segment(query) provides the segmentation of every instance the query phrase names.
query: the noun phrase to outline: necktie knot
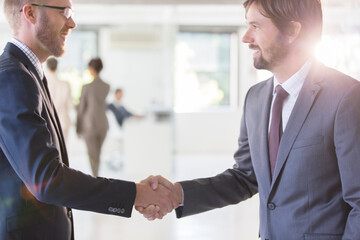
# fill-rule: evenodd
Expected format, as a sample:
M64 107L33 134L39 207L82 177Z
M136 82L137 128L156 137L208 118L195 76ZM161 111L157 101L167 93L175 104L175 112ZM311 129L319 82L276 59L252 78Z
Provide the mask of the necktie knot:
M280 98L278 99L283 101L289 94L286 90L285 91L281 85L277 85L275 89L276 94L276 98Z

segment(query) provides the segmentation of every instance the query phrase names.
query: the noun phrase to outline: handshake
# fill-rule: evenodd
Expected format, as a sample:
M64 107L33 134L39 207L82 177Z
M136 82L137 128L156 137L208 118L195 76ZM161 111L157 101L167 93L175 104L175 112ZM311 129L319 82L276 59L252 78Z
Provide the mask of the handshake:
M143 216L149 220L161 219L168 213L179 206L182 202L183 197L182 186L178 183L173 183L166 179L161 176L149 176L149 177L136 184L136 196L134 205L136 210L140 212Z

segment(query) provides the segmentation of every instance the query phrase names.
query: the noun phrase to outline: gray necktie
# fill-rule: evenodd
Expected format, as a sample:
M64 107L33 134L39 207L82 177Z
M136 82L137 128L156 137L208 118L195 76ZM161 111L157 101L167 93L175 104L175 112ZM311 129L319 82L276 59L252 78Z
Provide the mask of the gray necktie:
M284 100L289 94L280 86L282 85L278 85L275 89L276 93L276 97L273 104L271 122L269 136L269 157L271 169L271 176L273 176L279 147L281 135L282 133L282 108Z

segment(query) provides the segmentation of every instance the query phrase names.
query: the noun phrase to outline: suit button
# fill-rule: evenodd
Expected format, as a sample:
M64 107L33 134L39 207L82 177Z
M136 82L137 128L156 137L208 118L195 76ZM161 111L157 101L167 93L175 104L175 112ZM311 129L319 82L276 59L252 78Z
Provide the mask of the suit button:
M276 206L274 203L268 203L267 207L268 205L268 209L273 210L277 207Z
M72 216L72 211L70 209L67 213L69 219L70 218L71 220Z

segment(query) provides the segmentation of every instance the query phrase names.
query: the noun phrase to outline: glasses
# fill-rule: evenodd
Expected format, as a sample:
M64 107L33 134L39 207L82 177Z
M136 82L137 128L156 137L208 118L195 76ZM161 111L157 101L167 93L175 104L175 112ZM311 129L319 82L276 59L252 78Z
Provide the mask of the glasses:
M63 15L68 19L72 17L73 17L74 13L74 12L71 8L67 7L52 6L48 5L38 4L33 3L30 5L35 6L47 8L50 8L55 9L62 10ZM19 11L22 12L22 9Z

